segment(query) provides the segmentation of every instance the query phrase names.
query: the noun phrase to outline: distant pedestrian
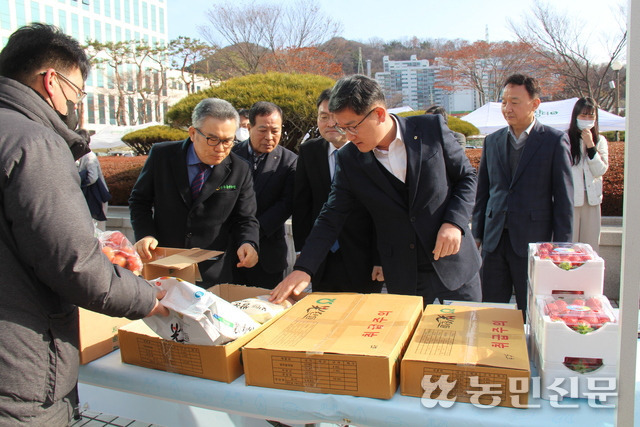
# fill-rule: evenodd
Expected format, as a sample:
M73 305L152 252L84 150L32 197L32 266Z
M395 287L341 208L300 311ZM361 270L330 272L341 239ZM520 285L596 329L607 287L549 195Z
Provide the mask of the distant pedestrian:
M602 177L608 169L608 144L606 138L599 134L598 121L598 105L591 97L582 97L576 103L572 113L570 126L568 132L571 147L573 180L574 186L574 206L573 241L587 243L598 253L599 247L601 223L601 210L603 181Z
M108 203L112 198L103 175L98 157L92 150L76 161L81 181L81 187L93 219L98 222L97 226L100 230L105 231L107 218L106 216ZM84 129L80 129L75 132L85 139L87 145L90 145L90 135L88 131Z

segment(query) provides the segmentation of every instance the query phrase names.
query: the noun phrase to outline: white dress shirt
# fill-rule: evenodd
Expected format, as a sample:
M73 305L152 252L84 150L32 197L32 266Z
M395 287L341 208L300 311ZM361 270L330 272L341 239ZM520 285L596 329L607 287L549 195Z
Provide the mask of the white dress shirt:
M404 183L406 181L407 159L407 155L400 128L396 118L391 115L390 117L395 121L397 131L395 140L389 145L388 150L384 150L376 148L373 151L376 158L387 170Z

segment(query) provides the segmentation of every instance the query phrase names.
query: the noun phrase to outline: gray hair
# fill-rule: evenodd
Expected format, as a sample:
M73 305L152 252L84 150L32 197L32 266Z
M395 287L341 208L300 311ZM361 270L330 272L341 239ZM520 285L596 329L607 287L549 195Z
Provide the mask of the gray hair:
M217 98L205 98L197 104L192 113L192 126L199 128L204 120L208 117L220 120L234 120L238 127L240 121L238 113L231 103L225 100Z

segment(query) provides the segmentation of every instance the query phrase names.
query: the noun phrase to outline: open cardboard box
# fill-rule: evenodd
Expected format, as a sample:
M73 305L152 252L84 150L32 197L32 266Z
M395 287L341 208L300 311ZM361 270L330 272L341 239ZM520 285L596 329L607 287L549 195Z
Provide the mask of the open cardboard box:
M119 348L118 332L118 328L132 322L131 320L125 318L113 317L80 308L79 309L79 352L81 364L86 364L103 356Z
M205 250L197 248L190 249L186 249L162 247L157 247L153 252L153 259L144 261L142 275L145 279L150 280L160 277L176 277L191 283L195 283L202 280L198 267L198 263L207 260L218 257L224 253L223 251Z
M521 311L512 309L442 305L433 304L426 307L421 320L401 362L401 394L412 396L445 400L451 400L496 406L525 407L528 401L530 366Z
M297 303L276 320L272 325L243 347L246 385L322 393L340 394L388 399L392 397L397 390L399 361L418 322L423 306L422 297L401 295L381 294L312 293Z
M243 374L243 369L240 350L242 346L246 344L263 331L275 320L275 318L260 327L225 345L205 346L179 343L162 339L141 320L133 322L119 329L119 334L121 358L123 362L149 368L167 371L230 383ZM263 288L228 284L220 284L207 289L212 293L230 302L267 294L271 291ZM305 294L301 294L298 298L302 298Z

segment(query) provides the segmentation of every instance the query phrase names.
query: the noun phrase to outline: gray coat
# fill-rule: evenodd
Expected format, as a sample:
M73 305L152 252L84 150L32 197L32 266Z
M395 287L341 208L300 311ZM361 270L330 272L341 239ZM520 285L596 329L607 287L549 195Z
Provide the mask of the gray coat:
M60 409L60 400L66 397L75 401L78 372L78 325L77 306L106 314L137 319L149 313L155 302L155 292L147 282L120 268L112 265L102 253L94 233L92 221L80 187L79 177L74 160L88 150L85 143L60 120L53 109L32 89L14 80L0 77L0 384L0 423L30 421L38 425L49 415L46 408ZM51 425L66 425L67 419L55 419Z

